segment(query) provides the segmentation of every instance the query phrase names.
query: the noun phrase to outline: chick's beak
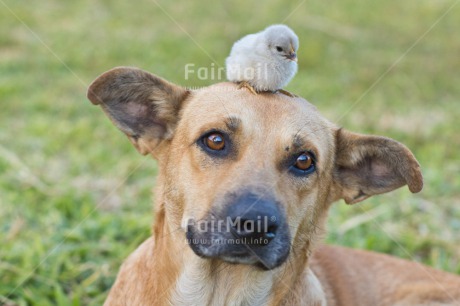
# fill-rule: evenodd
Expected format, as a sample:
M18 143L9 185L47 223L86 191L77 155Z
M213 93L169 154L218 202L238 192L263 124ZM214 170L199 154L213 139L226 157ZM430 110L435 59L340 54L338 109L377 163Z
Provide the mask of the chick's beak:
M289 60L296 62L298 61L297 56L295 52L296 51L292 51L285 57Z

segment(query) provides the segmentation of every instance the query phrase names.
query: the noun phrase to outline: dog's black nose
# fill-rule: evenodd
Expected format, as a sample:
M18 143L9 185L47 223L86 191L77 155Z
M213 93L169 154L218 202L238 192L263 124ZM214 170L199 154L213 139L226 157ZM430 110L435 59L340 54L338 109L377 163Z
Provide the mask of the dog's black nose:
M227 213L230 223L230 229L234 237L242 240L242 243L246 244L265 245L275 238L280 224L280 211L276 201L262 197L252 193L246 193L235 198L229 205Z

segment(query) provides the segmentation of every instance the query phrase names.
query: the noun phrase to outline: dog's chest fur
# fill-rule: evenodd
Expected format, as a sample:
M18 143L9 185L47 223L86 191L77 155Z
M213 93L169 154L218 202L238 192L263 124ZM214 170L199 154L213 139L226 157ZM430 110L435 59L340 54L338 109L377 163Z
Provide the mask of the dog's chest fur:
M171 297L171 304L188 306L195 305L199 306L208 305L227 305L234 306L265 305L269 304L270 294L272 291L272 278L263 273L246 273L242 270L241 273L231 273L233 266L228 265L224 266L218 265L214 267L210 266L205 260L199 259L198 261L186 266L178 279L173 293Z

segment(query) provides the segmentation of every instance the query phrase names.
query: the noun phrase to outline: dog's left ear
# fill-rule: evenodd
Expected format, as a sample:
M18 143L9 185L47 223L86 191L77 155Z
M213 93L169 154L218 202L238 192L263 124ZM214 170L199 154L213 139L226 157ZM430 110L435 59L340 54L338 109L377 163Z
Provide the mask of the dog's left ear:
M149 73L136 68L124 67L117 67L102 74L89 87L87 97L93 104L101 106L104 111L116 126L127 135L129 139L139 152L144 155L151 152L162 140L171 138L176 124L178 122L180 109L189 92L185 89Z
M383 137L362 135L339 129L336 134L336 158L334 174L334 179L339 191L338 197L344 199L347 204L351 204L359 202L373 195L388 192L407 184L411 192L415 193L421 191L423 184L423 180L419 164L409 149L397 141Z

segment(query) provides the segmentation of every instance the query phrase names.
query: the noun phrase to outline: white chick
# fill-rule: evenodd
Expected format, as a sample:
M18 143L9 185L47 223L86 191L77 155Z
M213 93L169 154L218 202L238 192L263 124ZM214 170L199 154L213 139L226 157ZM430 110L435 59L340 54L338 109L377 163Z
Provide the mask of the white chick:
M238 83L240 88L245 87L255 94L258 92L267 91L273 92L280 91L292 97L292 94L281 89L293 78L297 71L297 52L299 45L299 41L297 35L287 25L272 25L260 32L245 36L236 42L233 46L229 55L226 60L227 80Z

